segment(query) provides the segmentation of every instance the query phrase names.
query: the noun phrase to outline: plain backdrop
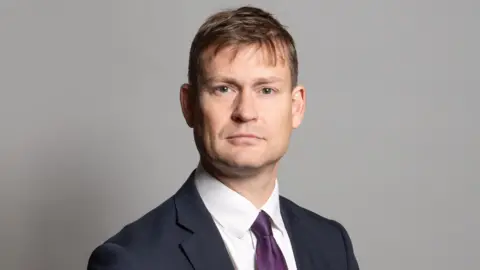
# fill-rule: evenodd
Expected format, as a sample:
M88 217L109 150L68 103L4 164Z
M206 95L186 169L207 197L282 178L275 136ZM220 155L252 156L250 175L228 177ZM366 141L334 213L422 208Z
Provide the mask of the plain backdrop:
M469 270L480 269L480 213L480 78L480 2L473 0L442 1L408 0L265 1L253 2L273 13L289 28L297 43L300 62L300 80L307 88L307 111L304 123L294 134L289 152L283 160L279 177L281 193L305 207L342 223L350 233L361 269L380 270L424 269L447 270L456 269ZM197 164L198 157L191 132L184 122L178 101L180 84L186 81L188 52L191 40L205 18L217 10L250 3L246 1L201 1L119 0L115 1L71 0L1 0L0 8L0 268L21 270L84 269L91 251L103 241L165 200L177 190Z

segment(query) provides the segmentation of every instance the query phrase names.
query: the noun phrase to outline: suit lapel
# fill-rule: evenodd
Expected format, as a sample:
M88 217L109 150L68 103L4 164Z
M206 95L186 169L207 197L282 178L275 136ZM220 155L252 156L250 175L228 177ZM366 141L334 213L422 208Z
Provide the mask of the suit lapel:
M194 184L194 171L186 182L174 197L177 213L177 224L190 232L189 236L185 238L181 245L182 250L194 269L199 270L233 270L234 268L231 260L222 238L210 214L203 203L197 190Z
M302 214L294 207L293 203L282 197L281 196L280 203L282 217L289 235L295 258L297 269L304 270L329 270L330 266L320 253L315 245L317 244L311 234L315 233L308 225L302 217Z

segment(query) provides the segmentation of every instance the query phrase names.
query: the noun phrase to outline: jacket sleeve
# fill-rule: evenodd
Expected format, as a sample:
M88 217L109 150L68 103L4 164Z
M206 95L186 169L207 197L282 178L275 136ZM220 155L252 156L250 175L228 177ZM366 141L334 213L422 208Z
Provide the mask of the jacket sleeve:
M359 266L358 262L354 253L353 245L350 237L344 226L339 223L335 221L333 221L337 227L338 227L341 232L343 239L345 249L346 257L347 270L359 270Z

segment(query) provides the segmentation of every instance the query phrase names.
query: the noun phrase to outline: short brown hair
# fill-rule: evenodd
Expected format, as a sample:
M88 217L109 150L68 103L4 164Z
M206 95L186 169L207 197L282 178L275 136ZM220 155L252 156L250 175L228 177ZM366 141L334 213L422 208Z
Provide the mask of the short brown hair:
M246 6L236 9L232 9L221 11L210 16L199 29L192 42L189 56L188 79L190 84L196 88L200 85L203 73L203 59L205 51L213 48L213 56L225 47L233 46L235 50L239 47L247 45L255 45L267 49L269 53L271 63L276 64L279 51L285 55L287 59L291 72L292 86L297 85L298 69L298 63L297 54L293 38L283 25L271 14L261 9L250 6Z

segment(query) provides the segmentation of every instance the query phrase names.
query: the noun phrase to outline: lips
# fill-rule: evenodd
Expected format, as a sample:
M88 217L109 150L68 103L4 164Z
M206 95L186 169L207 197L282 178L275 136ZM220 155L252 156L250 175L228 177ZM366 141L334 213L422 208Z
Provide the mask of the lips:
M260 137L254 134L248 133L242 133L240 134L236 134L228 136L227 139L243 138L260 139Z

